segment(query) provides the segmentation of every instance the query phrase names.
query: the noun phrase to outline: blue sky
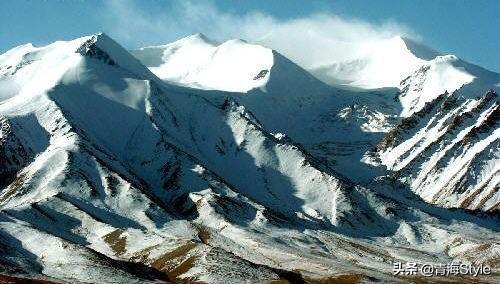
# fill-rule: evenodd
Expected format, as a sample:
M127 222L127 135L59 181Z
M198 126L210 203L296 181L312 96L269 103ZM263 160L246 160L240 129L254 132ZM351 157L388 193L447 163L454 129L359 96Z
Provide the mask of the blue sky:
M0 52L23 43L45 44L60 39L70 39L100 31L104 31L127 48L166 43L192 33L201 32L220 41L234 36L257 42L268 28L288 26L292 23L306 23L292 35L299 41L301 34L315 28L327 17L332 17L331 26L324 26L332 32L325 32L324 37L335 37L341 33L336 42L350 40L358 41L373 34L379 37L402 34L418 38L428 46L445 53L452 53L468 61L498 72L500 71L500 1L494 0L463 1L459 0L421 1L408 0L390 1L364 1L356 0L342 1L312 0L308 1L288 0L224 0L216 1L144 0L140 1L58 0L18 0L14 1L0 0ZM339 56L345 55L340 51Z

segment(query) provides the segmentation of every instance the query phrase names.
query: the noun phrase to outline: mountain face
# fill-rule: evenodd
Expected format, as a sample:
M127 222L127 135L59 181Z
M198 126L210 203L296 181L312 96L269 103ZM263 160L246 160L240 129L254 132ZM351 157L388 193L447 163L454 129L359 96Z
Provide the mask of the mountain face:
M348 72L332 73L328 75L336 80L352 75L350 84L333 83L329 86L310 76L309 73L275 52L272 66L266 76L270 77L259 87L242 94L226 94L234 97L244 105L273 133L284 133L338 172L359 183L368 184L374 177L400 170L389 163L371 159L372 150L383 140L387 140L398 128L384 136L389 130L421 110L428 104L438 104L440 95L454 92L453 98L458 97L470 100L483 96L490 90L498 90L500 75L468 63L452 55L443 55L409 39L396 37L373 46L364 58L355 60L370 62ZM184 73L195 74L209 67L204 67L204 62L212 62L213 55L194 52L200 46L209 46L217 50L235 41L218 44L201 35L195 35L164 46L151 47L131 52L145 64L151 63L152 52L146 61L144 50L155 50L156 65L168 66L181 56L188 58L197 57L199 64L196 68L185 66ZM249 65L246 58L236 57L230 62L245 69L252 70L251 74L258 74L260 70L269 68L268 65ZM232 52L218 51L218 56L223 58L223 53L242 53L251 48L261 49L253 45L240 42ZM150 67L165 83L182 84L176 77L166 77L155 67ZM434 132L428 133L419 124L413 131L432 141L437 141ZM212 87L203 85L203 79L192 75L190 87L201 89ZM211 74L224 79L237 68L228 68L223 71L211 69ZM349 87L398 87L372 90L361 90L343 89L342 85ZM487 186L497 192L497 183L494 178ZM491 156L480 158L481 163L491 164ZM399 153L387 152L391 159L398 159ZM411 188L428 200L421 190L416 190L415 184L411 184ZM401 143L402 148L421 142ZM325 79L324 75L312 70L316 77ZM425 190L432 187L430 182L422 185ZM451 202L449 206L469 208ZM437 119L434 112L428 118ZM413 151L411 148L398 151ZM255 62L266 61L258 58ZM494 146L492 152L499 151ZM423 169L420 174L427 175ZM458 185L453 182L452 189ZM417 149L415 155L421 154ZM469 209L483 208L477 206ZM448 120L443 127L448 126ZM410 180L404 175L404 180Z
M408 184L418 194L427 201L448 207L458 207L471 209L498 210L500 205L499 187L500 153L500 136L499 126L500 110L498 94L492 90L479 99L466 99L445 93L426 105L422 110L403 120L401 124L389 131L382 141L376 146L376 155L382 163L395 172L396 176Z
M163 46L144 48L131 53L146 65L165 83L197 89L190 92L195 92L217 104L222 96L232 98L244 106L272 133L286 136L299 143L309 152L321 159L338 172L347 170L354 174L349 178L367 183L374 176L381 174L383 170L359 162L365 153L380 140L385 132L399 121L398 114L402 111L399 102L392 100L397 89L356 92L332 87L322 82L294 63L275 51L241 41L230 41L223 43L216 43L201 35L197 34ZM227 92L222 95L217 92L206 92L217 88L210 83L217 81L207 80L205 73L224 82L248 87L235 92L234 88L219 85L219 89ZM194 58L196 63L175 67L187 58ZM235 74L239 74L239 69L246 70L247 75L237 78ZM254 85L248 84L248 80L252 80Z
M393 262L444 263L463 261L487 264L498 272L499 224L497 215L445 209L450 206L495 211L498 207L498 99L493 91L478 99L455 95L439 95L404 119L402 104L405 88L355 91L327 85L274 50L236 40L218 44L198 34L164 46L144 48L130 53L106 35L98 34L66 42L56 42L45 47L21 46L0 55L0 273L14 277L56 282L122 283L197 282L210 283L336 281L340 280L398 282L407 280L392 274ZM434 179L453 175L453 182L442 185ZM480 276L479 280L495 283L497 276ZM402 85L424 78L412 74Z

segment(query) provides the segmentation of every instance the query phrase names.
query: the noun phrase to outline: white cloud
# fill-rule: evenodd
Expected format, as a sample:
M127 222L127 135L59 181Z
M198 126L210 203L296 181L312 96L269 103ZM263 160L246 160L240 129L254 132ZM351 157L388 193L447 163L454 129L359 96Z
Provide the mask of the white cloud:
M358 19L341 17L331 13L319 13L297 18L282 20L258 11L253 11L240 15L222 11L212 1L187 1L157 2L158 10L152 14L140 9L140 5L132 0L115 0L106 2L107 6L104 10L104 21L103 26L108 33L126 46L133 47L166 43L193 33L200 32L213 39L221 41L233 38L239 38L264 45L273 48L306 68L356 58L367 52L366 47L377 41L398 35L416 37L406 26L390 21L379 25Z

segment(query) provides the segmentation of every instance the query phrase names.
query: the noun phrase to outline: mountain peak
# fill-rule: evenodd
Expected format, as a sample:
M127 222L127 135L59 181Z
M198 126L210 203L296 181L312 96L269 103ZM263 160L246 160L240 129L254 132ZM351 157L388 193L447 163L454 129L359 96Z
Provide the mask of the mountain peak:
M208 42L212 41L212 40L208 38L205 34L201 33L197 32L199 33L195 33L189 36L185 37L185 39L193 39L202 40Z
M411 53L412 53L417 57L424 60L431 60L438 56L442 55L442 54L438 52L418 41L410 38L408 37L402 36L398 38L400 38Z
M346 85L352 87L367 89L371 89L387 87L397 87L402 80L408 76L424 62L424 60L414 55L407 45L405 40L401 36L397 36L369 43L365 47L366 51L357 58L336 62L322 66L317 67L310 70L316 77L328 84L333 85Z
M205 35L202 33L197 33L190 35L173 42L168 44L162 45L159 47L164 47L183 44L181 45L190 44L199 44L210 45L214 46L219 44L218 42L209 38Z
M101 32L81 39L86 40L77 48L76 52L81 54L81 55L99 60L109 65L117 65L133 73L142 77L150 77L151 75L148 69L144 67L141 63L119 44L110 37L104 33Z
M220 43L213 41L198 33L188 36L169 44L153 47L146 47L131 52L137 58L161 79L175 84L202 89L213 89L234 92L246 92L252 89L264 86L269 78L269 73L273 64L273 51L259 45L251 44L239 39L235 39Z

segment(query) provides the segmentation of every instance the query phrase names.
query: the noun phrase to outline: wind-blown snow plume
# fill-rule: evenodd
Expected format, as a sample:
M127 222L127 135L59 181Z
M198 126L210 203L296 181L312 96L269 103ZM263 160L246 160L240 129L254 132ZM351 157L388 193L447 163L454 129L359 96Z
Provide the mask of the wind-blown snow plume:
M328 12L315 13L298 18L288 19L280 19L261 12L255 11L241 15L222 11L210 1L196 1L196 5L191 1L175 1L167 3L162 12L148 13L140 8L133 0L126 1L109 1L103 12L105 21L103 25L108 33L127 45L133 47L137 47L138 43L160 44L170 40L178 39L189 34L200 32L215 40L222 41L234 38L239 38L275 49L305 68L311 68L330 63L354 59L366 56L381 41L397 36L408 36L414 38L419 38L416 34L400 23L389 21L379 24L370 23L359 19L343 17ZM134 18L134 26L124 24Z

